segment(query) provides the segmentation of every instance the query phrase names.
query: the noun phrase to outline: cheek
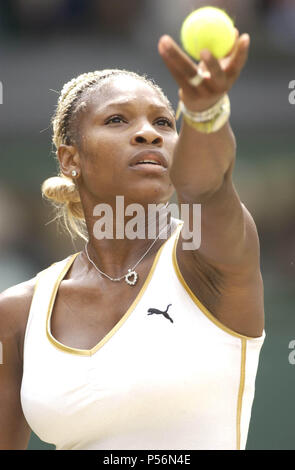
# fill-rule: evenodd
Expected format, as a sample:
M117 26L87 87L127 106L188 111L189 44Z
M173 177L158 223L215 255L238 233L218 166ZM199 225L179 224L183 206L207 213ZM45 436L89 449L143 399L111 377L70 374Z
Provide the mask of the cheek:
M171 160L173 158L173 154L179 138L178 134L176 133L175 135L171 137L167 143L167 148L171 156Z
M104 168L113 161L113 146L111 141L103 138L96 132L88 132L83 135L81 142L80 152L81 158L81 162L84 168L91 169L91 167L100 168Z
M119 148L115 146L113 140L104 138L103 140L97 136L86 135L85 138L80 160L81 164L81 169L83 177L84 183L90 191L96 193L98 186L103 192L107 192L122 183L122 172L125 168L122 168L122 156Z

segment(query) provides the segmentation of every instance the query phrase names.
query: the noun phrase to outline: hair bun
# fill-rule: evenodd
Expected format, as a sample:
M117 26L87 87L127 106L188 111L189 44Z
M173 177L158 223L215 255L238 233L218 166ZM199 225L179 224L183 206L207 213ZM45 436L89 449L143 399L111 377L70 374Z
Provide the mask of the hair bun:
M64 226L73 239L77 235L87 241L87 232L85 222L85 217L78 190L75 184L71 179L62 175L60 176L50 177L44 181L41 188L42 196L49 200L51 200L56 207L58 219L63 218Z
M59 204L80 203L80 196L78 190L76 186L72 180L66 177L62 176L57 176L55 177L51 177L47 179L43 182L41 190L44 197L55 202Z

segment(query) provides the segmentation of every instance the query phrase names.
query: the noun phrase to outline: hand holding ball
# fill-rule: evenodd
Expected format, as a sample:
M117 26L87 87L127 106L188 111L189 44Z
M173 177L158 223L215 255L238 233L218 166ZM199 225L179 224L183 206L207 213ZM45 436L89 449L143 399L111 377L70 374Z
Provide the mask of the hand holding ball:
M187 53L196 60L200 60L200 53L203 49L207 49L218 59L219 59L225 56L230 52L234 45L236 37L236 31L232 20L223 10L213 7L203 7L191 13L184 21L181 30L181 41L184 48Z

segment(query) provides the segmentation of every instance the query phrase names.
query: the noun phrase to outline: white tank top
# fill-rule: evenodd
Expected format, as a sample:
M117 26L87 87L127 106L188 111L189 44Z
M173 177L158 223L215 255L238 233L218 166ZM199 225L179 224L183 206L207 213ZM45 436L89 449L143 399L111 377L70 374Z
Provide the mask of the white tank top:
M236 333L223 325L209 313L187 286L179 270L176 259L176 246L181 224L178 228L159 250L143 287L123 317L107 335L92 349L86 350L69 347L56 340L50 332L50 318L58 288L77 255L77 253L39 273L26 330L24 346L24 367L21 391L22 407L29 426L42 440L55 445L56 449L123 450L144 450L245 449L260 351L265 337L252 338Z

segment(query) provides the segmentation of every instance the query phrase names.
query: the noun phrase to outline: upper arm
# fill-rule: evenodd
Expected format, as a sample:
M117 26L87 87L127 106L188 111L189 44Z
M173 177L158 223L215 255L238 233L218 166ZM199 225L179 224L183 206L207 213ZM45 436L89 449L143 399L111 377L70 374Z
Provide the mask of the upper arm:
M204 197L201 202L201 242L198 249L187 251L183 248L183 236L181 232L177 246L177 259L181 273L191 290L201 302L220 322L234 331L252 337L260 337L264 326L263 284L260 267L260 256L259 241L256 227L252 217L240 200L231 179L228 179L218 191L210 197Z
M199 235L200 243L199 248L192 252L193 256L202 255L202 259L207 259L209 263L224 272L237 274L257 271L259 268L259 241L256 226L252 217L247 209L241 202L238 194L234 186L230 172L225 178L221 187L212 195L205 196L202 200L194 202L201 204L201 224L196 228L201 231ZM190 231L195 230L191 219L193 218L192 204L190 200ZM186 203L183 199L179 198L179 203Z
M21 449L26 449L30 436L30 430L23 415L20 398L20 392L22 377L22 360L21 347L33 291L33 287L32 282L27 282L9 289L0 295L0 338L1 344L0 371L0 449L4 450Z

